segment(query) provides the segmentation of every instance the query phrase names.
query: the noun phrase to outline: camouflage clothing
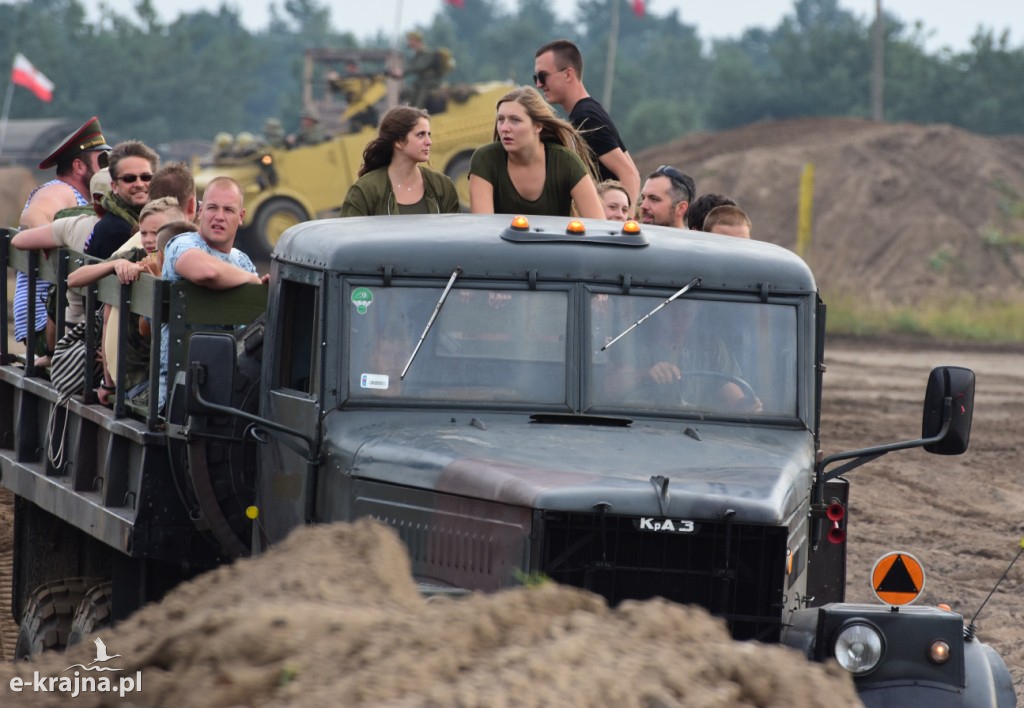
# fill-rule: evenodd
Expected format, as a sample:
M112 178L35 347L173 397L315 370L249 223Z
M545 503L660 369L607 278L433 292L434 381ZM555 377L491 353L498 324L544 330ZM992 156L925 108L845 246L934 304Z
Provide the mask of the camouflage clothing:
M445 71L438 52L424 46L415 52L404 71L405 76L412 78L412 85L406 88L405 92L407 101L411 106L426 107L432 94L440 88Z

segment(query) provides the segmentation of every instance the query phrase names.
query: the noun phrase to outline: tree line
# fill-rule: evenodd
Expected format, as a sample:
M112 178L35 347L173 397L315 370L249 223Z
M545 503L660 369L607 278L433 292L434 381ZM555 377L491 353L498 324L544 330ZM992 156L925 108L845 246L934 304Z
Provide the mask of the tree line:
M613 2L620 3L618 51L614 68L611 112L630 149L636 151L696 131L718 131L762 120L812 116L869 116L872 55L872 22L839 7L838 0L798 0L775 28L749 28L739 38L708 43L674 11L635 17L627 0L578 0L576 23L557 19L548 0L519 0L513 10L507 0L471 0L458 7L446 4L422 30L429 45L449 47L456 61L450 83L506 79L530 84L535 49L553 38L567 37L579 44L586 61L584 80L589 91L600 99L607 83L605 60ZM155 145L172 140L211 139L217 132L259 131L265 117L277 116L289 127L299 122L303 51L312 48L382 48L392 43L386 35L361 39L334 26L345 20L332 17L328 3L315 0L284 0L283 7L271 4L269 26L254 32L243 26L239 12L225 6L183 14L169 23L159 20L152 0L136 0L131 17L108 10L98 21L88 21L79 0L23 0L0 6L0 60L10 66L17 51L27 56L56 86L52 103L42 103L20 88L9 110L12 118L100 116L105 130L118 137L137 137ZM1012 46L1007 31L977 30L967 51L926 51L927 28L887 16L884 25L885 120L926 123L943 122L985 134L1024 133L1024 98L1017 81L1024 73L1024 46Z

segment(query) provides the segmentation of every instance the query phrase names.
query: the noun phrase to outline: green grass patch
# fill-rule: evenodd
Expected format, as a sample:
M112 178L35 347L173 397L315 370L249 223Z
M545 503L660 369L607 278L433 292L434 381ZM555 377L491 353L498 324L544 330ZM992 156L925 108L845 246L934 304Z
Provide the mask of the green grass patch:
M1024 342L1024 303L1000 301L981 301L969 294L961 295L944 302L928 302L912 306L882 305L865 302L861 296L840 294L831 295L823 294L827 309L827 328L830 333L860 336L911 335L951 341L965 341L999 343Z

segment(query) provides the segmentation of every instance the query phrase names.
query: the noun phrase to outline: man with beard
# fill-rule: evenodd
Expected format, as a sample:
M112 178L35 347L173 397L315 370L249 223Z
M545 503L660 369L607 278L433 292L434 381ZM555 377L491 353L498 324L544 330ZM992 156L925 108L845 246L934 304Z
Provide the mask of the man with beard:
M96 225L90 238L85 247L85 254L106 260L128 240L137 226L140 211L149 199L149 185L159 164L159 155L139 140L129 140L117 144L110 153L109 160L111 191L104 199L102 205L106 213Z
M37 187L28 197L19 221L22 230L51 223L61 211L78 207L90 208L89 187L91 178L100 169L99 158L101 154L110 150L102 133L98 118L94 116L63 140L58 147L38 165L41 170L56 167L55 178ZM27 276L18 271L14 301L15 339L23 343L27 338L29 293ZM36 281L35 332L43 332L46 328L45 298L50 283ZM37 338L37 352L28 354L46 354L50 351L45 338ZM47 360L39 360L38 365L47 365Z
M673 227L682 229L686 228L685 219L690 202L695 198L695 184L692 178L670 165L662 165L649 175L643 186L638 207L639 214L643 223Z

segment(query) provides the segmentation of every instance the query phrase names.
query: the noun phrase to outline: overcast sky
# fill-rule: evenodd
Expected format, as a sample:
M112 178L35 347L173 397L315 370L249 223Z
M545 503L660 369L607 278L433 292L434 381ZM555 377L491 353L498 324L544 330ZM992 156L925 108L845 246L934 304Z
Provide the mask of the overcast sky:
M1009 28L1011 47L1024 46L1024 0L882 0L885 11L898 17L909 25L919 20L932 35L926 45L932 52L946 46L958 50L969 48L969 38L979 26L999 32ZM705 40L736 36L749 26L774 27L782 17L792 11L793 0L646 0L649 13L660 15L677 8L683 23L696 25L700 36ZM336 29L352 31L358 38L366 38L381 30L390 34L426 24L442 6L444 0L325 0L332 11L332 20ZM244 24L251 30L264 29L269 18L268 5L283 7L282 0L159 0L154 3L164 20L174 19L181 11L192 12L204 8L215 8L223 4L236 9L246 8L242 14ZM100 6L104 4L123 14L132 14L133 0L82 0L92 19L96 17ZM839 0L839 5L864 18L874 15L875 0ZM571 20L577 4L576 0L550 0L559 16ZM518 7L517 0L502 0L510 8Z

